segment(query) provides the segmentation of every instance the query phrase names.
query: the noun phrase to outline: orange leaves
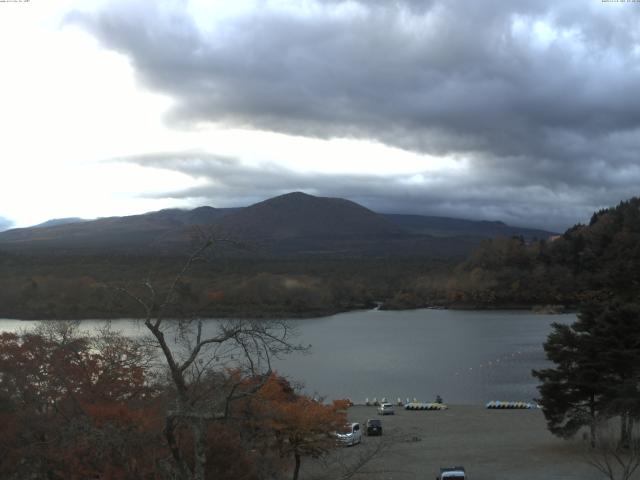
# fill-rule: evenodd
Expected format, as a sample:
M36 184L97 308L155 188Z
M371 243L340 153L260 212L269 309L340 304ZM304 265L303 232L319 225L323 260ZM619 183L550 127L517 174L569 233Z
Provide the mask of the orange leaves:
M176 395L165 385L156 385L149 381L149 359L131 340L106 332L89 338L66 330L63 336L53 331L36 334L0 334L0 426L0 478L48 478L52 480L97 478L119 480L160 478L158 463L167 461L177 450L186 460L186 466L193 465L196 459L193 430L189 429L193 416L176 417L172 443L166 438L167 412L175 408ZM240 480L278 477L293 456L298 464L303 456L318 457L336 446L331 434L345 423L345 402L323 403L296 392L287 380L276 375L248 377L240 370L212 370L192 387L188 413L201 414L206 433L206 478L234 478Z
M0 334L0 419L8 427L0 429L0 478L9 473L19 478L58 478L62 479L109 478L116 479L139 478L156 478L154 460L163 448L158 440L163 418L158 393L147 384L145 368L125 360L131 356L134 345L115 337L99 346L91 339L78 335L64 336L32 334Z
M341 412L345 412L345 416L348 408L351 404L351 402L347 399L341 399L337 400L333 400L333 408L337 411Z
M295 393L288 382L284 378L272 375L261 390L257 400L263 403L259 407L263 414L264 421L273 431L283 455L290 454L307 455L316 457L332 449L335 443L330 434L345 424L346 420L345 408L346 402L334 402L331 406L315 400L308 396Z
M96 427L101 427L107 424L135 424L140 417L140 412L133 409L123 403L117 402L108 403L104 402L97 404L84 404L83 409Z
M222 300L225 296L223 291L218 290L214 290L212 291L208 291L206 294L206 299L211 302L216 302Z

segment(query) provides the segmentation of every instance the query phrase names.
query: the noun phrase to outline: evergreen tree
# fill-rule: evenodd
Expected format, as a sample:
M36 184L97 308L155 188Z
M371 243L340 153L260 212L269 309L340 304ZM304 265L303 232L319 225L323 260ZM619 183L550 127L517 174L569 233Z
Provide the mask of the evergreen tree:
M606 389L604 393L607 399L607 415L612 416L618 416L621 421L620 440L623 445L627 445L630 440L630 434L634 421L640 417L640 305L631 303L622 303L614 302L604 306L593 307L584 311L581 316L581 320L593 331L593 336L599 356L604 368L601 374L607 381L605 385Z
M600 377L597 353L589 339L577 331L574 324L570 326L554 323L553 330L544 346L547 358L556 364L555 368L551 368L532 372L542 383L538 388L541 395L539 402L542 406L549 430L554 434L568 439L584 426L590 427L592 444L595 439L595 428L604 404L603 388Z
M543 383L539 386L540 399L550 432L562 437L570 437L583 427L590 427L592 444L595 440L595 430L598 422L616 416L621 418L621 441L626 442L634 420L640 417L640 306L636 304L622 304L615 302L606 302L583 307L576 322L571 325L553 324L553 330L544 346L547 358L555 364L554 368L534 371L533 375Z

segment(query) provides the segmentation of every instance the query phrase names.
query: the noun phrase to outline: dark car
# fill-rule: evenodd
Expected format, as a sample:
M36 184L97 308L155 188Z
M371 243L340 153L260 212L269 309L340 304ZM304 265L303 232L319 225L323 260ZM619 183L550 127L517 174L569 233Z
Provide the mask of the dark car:
M367 436L382 435L382 424L381 420L377 419L367 419L365 426L365 432Z

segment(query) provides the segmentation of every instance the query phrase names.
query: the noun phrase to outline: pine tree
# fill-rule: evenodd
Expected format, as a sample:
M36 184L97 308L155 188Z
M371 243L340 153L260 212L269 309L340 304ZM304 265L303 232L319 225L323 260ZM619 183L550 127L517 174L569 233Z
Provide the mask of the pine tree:
M583 427L589 427L592 445L595 441L596 427L599 422L614 417L621 417L621 442L626 443L634 421L640 417L640 306L635 304L622 304L615 302L604 302L583 307L576 322L571 325L553 324L553 330L544 346L547 358L555 364L554 368L534 371L533 375L543 383L539 386L540 399L550 432L566 438L572 436Z
M640 417L640 305L636 304L612 302L607 305L588 309L581 314L581 321L593 331L593 336L604 368L602 374L606 379L607 415L619 417L621 422L620 441L622 445L627 445L630 440L630 434L634 421Z

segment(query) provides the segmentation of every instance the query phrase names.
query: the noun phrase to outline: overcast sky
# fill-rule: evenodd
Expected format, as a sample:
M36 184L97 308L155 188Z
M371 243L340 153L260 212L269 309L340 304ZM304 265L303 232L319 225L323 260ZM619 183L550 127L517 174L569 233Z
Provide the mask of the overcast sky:
M0 162L0 228L34 224L52 218L124 215L170 207L240 206L291 191L350 198L374 210L506 221L511 224L561 230L588 219L592 211L640 194L640 3L599 0L446 1L442 0L285 0L151 1L32 0L0 2Z

